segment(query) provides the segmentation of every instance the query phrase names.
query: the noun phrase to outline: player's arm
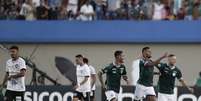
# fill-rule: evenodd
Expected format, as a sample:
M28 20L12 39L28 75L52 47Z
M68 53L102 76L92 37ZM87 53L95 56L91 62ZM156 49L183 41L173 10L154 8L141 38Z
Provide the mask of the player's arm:
M7 71L6 73L3 80L1 87L3 87L7 81L9 76L9 73Z
M130 83L128 79L126 68L125 65L123 71L122 76L123 80L127 83L128 86Z
M179 79L179 81L182 85L182 86L186 87L192 94L194 92L192 88L188 87L184 80L183 79Z
M176 76L177 76L177 78L184 88L185 86L192 94L194 92L192 88L191 90L190 86L189 88L182 77L182 74L180 70L179 70Z
M103 75L103 72L101 71L98 72L98 77L101 84L101 87L104 88L105 88L105 86L102 75Z
M86 83L88 81L89 77L90 76L85 76L84 80L79 84L82 85Z
M130 83L128 79L128 77L129 76L126 75L122 76L124 80L127 84L128 86Z
M149 67L158 65L162 59L166 58L168 55L168 53L165 53L165 54L156 60L151 62L148 62L144 64L146 66L144 67Z
M91 86L92 88L95 84L96 80L96 74L91 74L92 83Z
M19 72L18 74L9 76L8 79L9 80L13 78L14 79L22 77L24 77L26 73L26 69L24 68L20 70L20 74Z

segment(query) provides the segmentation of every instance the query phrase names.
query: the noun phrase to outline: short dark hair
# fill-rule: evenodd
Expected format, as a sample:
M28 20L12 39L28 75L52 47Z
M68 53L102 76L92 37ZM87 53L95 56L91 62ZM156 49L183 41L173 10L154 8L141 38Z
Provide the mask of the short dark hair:
M84 57L80 54L79 54L74 57L78 58L82 58Z
M168 57L172 57L177 56L173 54L169 54Z
M87 64L88 64L89 60L87 58L83 58L83 62Z
M144 52L146 50L150 49L150 47L144 47L143 49L142 47L142 52Z
M114 56L116 57L122 54L124 52L120 50L116 50L118 51L115 51Z
M17 46L12 46L8 49L12 49L19 50L19 47Z

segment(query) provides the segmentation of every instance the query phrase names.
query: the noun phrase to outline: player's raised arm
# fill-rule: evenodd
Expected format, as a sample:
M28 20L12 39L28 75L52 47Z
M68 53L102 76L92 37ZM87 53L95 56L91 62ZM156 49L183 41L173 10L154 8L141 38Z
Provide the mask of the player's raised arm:
M168 53L165 53L165 54L157 59L157 60L150 62L145 63L145 67L148 66L146 67L154 66L158 65L162 59L166 58L168 55Z

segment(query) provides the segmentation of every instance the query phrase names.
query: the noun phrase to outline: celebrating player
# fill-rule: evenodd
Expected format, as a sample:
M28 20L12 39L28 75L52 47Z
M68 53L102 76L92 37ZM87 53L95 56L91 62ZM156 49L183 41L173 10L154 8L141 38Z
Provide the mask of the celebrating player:
M4 80L2 84L3 87L7 81L7 88L5 96L5 101L24 101L25 84L25 79L26 67L25 60L20 57L19 56L19 48L16 46L12 46L11 48L10 46L9 52L10 50L11 59L9 59L6 63L6 74Z
M159 89L158 97L158 101L175 101L174 98L175 100L173 93L174 95L175 80L176 78L180 81L182 85L188 88L188 89L192 94L193 92L193 90L191 88L187 87L185 83L182 77L182 74L179 68L175 65L176 63L176 56L174 54L170 54L168 57L168 63L162 63L158 64L157 68L159 69L160 73L158 84L158 91Z
M95 89L96 89L95 85L96 81L96 72L94 67L90 65L89 64L89 60L86 58L83 59L84 63L85 63L89 66L90 70L91 78L91 90L90 99L91 101L95 101Z
M153 85L154 66L155 66L160 63L161 60L167 57L167 53L166 53L161 57L155 61L152 61L151 58L152 57L151 54L151 49L148 47L144 47L142 50L142 58L139 63L139 70L140 68L139 78L136 86L135 95L135 100L140 100L144 98L145 97L146 97L146 101L156 101L156 97L154 96L156 96Z
M90 69L88 65L84 63L83 58L83 56L79 54L80 55L76 55L76 62L77 66L76 69L77 73L76 71L77 79L77 85L75 86L75 90L73 98L73 101L79 101L77 100L86 101L90 101L90 93L91 89L90 78L91 73L90 75Z
M106 92L105 93L108 101L117 101L118 95L120 88L121 83L121 79L123 76L123 78L127 83L128 85L128 77L125 75L127 75L126 68L123 63L124 63L124 58L123 51L115 51L114 55L115 59L115 61L107 66L98 73L99 78L102 88L106 90ZM106 73L106 88L105 86L105 82L104 84L102 76L104 73Z

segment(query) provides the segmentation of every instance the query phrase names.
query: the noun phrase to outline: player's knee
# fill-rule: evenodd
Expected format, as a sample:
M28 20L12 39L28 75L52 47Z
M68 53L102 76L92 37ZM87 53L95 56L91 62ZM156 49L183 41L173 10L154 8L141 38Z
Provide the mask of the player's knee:
M116 100L118 99L114 98L109 101L118 101Z
M153 95L149 95L146 97L147 101L156 101L156 97Z

